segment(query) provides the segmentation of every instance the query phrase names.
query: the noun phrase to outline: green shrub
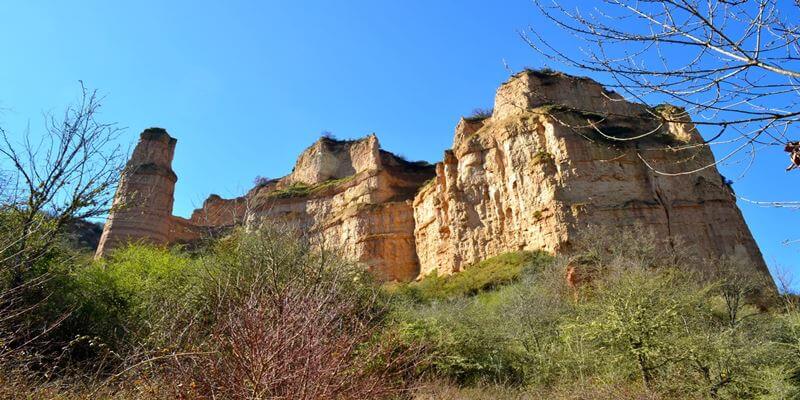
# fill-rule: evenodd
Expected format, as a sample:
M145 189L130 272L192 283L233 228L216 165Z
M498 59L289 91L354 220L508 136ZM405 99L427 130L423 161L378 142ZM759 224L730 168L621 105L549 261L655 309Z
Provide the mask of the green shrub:
M267 197L270 198L288 198L305 197L332 189L344 184L354 179L355 175L352 175L341 178L328 180L312 186L302 182L295 182L285 188L268 192Z
M407 296L419 302L426 302L464 296L471 296L516 281L526 269L532 272L540 270L552 260L551 256L544 252L519 251L521 252L511 252L492 257L467 267L462 271L451 276L441 277L434 274L424 277L420 282L414 282L393 288L397 293Z
M439 377L465 385L491 383L515 386L540 382L552 382L555 378L552 370L558 363L561 349L554 344L559 340L554 331L557 322L568 305L561 273L554 273L558 267L551 264L551 257L543 253L527 253L524 258L529 264L523 269L509 268L516 271L515 281L493 286L492 290L484 289L467 298L462 291L457 295L439 288L434 293L440 296L434 301L420 301L418 297L400 296L393 318L409 341L421 342L428 351L425 368L432 376ZM520 256L517 252L498 258L508 262Z
M308 398L387 398L389 393L397 394L405 392L408 365L414 366L414 355L388 341L375 340L381 333L386 307L377 287L364 269L332 253L319 251L310 240L298 236L296 231L274 225L249 232L239 231L222 241L208 254L200 256L197 261L201 275L194 298L185 300L190 311L169 313L176 322L171 342L186 343L181 350L188 353L202 349L200 354L191 355L188 362L176 363L186 398L211 398L220 393L236 398L293 398L303 391ZM374 360L388 360L379 366Z
M76 269L71 274L70 286L66 288L72 304L76 305L75 311L60 329L63 335L89 338L95 343L102 343L117 352L130 345L135 345L147 340L176 307L185 307L186 292L192 290L197 281L197 272L191 259L178 251L143 245L131 245L114 251L110 257Z
M296 182L283 189L275 190L268 193L267 196L269 198L286 198L305 197L309 195L312 187L302 182Z
M501 326L504 322L496 313L496 307L482 302L474 298L463 298L448 302L432 304L415 309L400 310L396 316L400 321L400 330L408 341L420 343L428 350L423 370L435 376L442 377L465 385L476 384L482 382L501 382L505 384L518 385L524 381L523 366L525 362L524 355L511 345Z
M491 117L493 113L493 109L477 108L472 111L470 115L463 118L470 122L474 122L483 120Z
M699 275L689 272L697 261L679 240L665 247L653 233L636 228L621 233L590 227L584 230L584 237L573 242L571 257L560 257L543 268L525 269L513 279L473 279L493 269L475 270L472 277L457 280L458 275L419 282L399 290L393 321L409 342L423 343L428 352L424 369L428 377L454 383L463 387L501 386L505 388L523 386L543 399L574 387L588 388L602 383L604 387L649 394L654 398L795 398L800 392L800 372L796 361L800 353L800 319L790 311L781 315L759 312L750 304L746 304L734 322L730 315L730 279L724 287L716 280L706 283ZM592 279L577 288L569 286L564 278L567 265L578 265L592 272ZM482 286L486 281L507 283ZM514 268L499 268L514 275Z

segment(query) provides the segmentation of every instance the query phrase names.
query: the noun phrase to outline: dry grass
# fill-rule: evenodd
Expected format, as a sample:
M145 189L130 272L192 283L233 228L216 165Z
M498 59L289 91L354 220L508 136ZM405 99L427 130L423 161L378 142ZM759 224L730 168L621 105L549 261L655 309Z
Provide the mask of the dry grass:
M537 400L541 399L558 400L664 400L667 399L648 391L642 387L635 384L629 384L625 386L611 385L598 382L588 382L582 385L569 386L544 389L525 389L515 388L499 385L487 385L463 388L443 381L436 381L423 384L413 397L414 400Z

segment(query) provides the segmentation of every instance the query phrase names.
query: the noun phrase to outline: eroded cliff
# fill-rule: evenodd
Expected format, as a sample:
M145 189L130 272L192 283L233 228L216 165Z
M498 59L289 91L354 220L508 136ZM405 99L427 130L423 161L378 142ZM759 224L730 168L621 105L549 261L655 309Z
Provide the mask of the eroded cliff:
M455 131L453 146L435 166L422 162L409 162L381 149L376 135L345 141L323 137L303 152L289 176L260 183L241 198L224 199L212 194L189 219L171 216L174 174L170 174L174 138L144 133L131 161L127 170L117 194L121 201L148 192L150 196L133 208L116 211L108 219L98 255L125 241L145 238L156 243L188 242L236 225L254 226L282 221L315 238L318 244L366 265L384 280L409 280L432 273L451 274L475 262L507 251L544 249L553 252L563 251L586 225L629 226L642 223L677 244L678 238L701 254L712 257L737 255L766 273L765 263L736 205L734 196L713 164L714 158L686 116L671 106L652 108L626 101L590 79L527 70L510 78L497 92L493 114L486 118L461 119Z
M243 224L252 227L267 223L281 222L313 238L320 246L340 252L345 256L364 264L383 280L411 280L417 276L419 269L415 248L412 200L419 187L434 175L433 166L424 162L409 162L381 149L376 135L370 135L358 140L338 140L323 137L301 153L291 173L283 178L262 182L242 197L227 200L215 195L210 196L200 209L196 209L189 220L174 218L172 233L174 241L191 241L204 235L207 230Z
M619 95L605 90L594 81L553 73L527 71L515 76L498 90L493 116L480 120L462 120L456 130L453 149L445 152L444 161L437 165L435 183L422 189L414 201L416 226L415 235L422 276L429 273L450 274L472 263L507 251L543 249L554 252L565 249L587 224L622 227L640 224L650 227L663 237L678 240L705 256L736 256L744 258L766 274L766 266L737 206L734 197L714 165L714 158L690 122L676 109L669 107L650 108L623 100ZM680 173L702 168L693 174Z
M141 133L139 142L135 148L122 174L112 205L112 210L105 224L96 253L100 257L110 250L130 242L142 241L157 244L167 244L173 240L170 236L174 189L177 177L171 165L177 140L171 137L163 128L148 128Z

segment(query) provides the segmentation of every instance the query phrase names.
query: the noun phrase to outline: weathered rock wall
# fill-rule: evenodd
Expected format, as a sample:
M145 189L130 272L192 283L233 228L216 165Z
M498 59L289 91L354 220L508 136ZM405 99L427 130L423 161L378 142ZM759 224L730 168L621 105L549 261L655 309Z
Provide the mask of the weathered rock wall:
M372 134L363 139L355 141L342 141L323 137L301 153L295 166L290 175L282 179L285 184L300 182L311 185L318 184L329 180L342 178L366 171L380 169L379 144L376 135Z
M625 100L593 81L554 73L529 71L515 76L499 88L492 117L461 119L455 131L453 146L435 166L407 161L381 149L376 135L345 141L322 137L300 155L289 176L260 183L243 196L228 200L212 194L189 219L171 216L174 186L177 179L170 166L176 141L162 129L152 128L143 132L122 179L97 252L98 257L127 241L142 240L160 244L189 243L240 224L252 229L262 224L285 223L313 239L318 245L364 264L384 280L408 280L434 272L445 275L462 270L474 262L509 251L542 249L553 253L567 249L586 225L622 227L644 224L675 245L687 245L703 256L740 256L766 273L765 263L737 207L734 196L713 164L714 158L688 119L672 107L651 108ZM699 169L690 175L677 173Z
M323 138L301 155L291 175L276 182L254 190L249 195L250 212L246 224L250 226L281 221L315 237L320 245L337 251L364 264L383 280L411 280L418 275L419 268L415 250L413 210L411 200L419 187L434 174L433 167L425 164L407 162L381 150L377 138L371 135L358 141L338 142ZM309 160L326 160L326 171L341 171L321 174L296 172L311 170ZM297 180L300 175L316 179L316 184L301 187L308 193L297 194L290 191L293 184L310 182ZM337 158L324 153L331 148L337 149ZM356 173L343 176L341 174L352 171Z
M592 225L622 227L640 224L650 227L663 237L681 239L701 254L709 256L738 255L749 259L756 268L766 272L764 261L736 205L734 197L714 166L692 174L671 176L657 173L687 171L714 163L713 154L704 146L694 146L702 141L691 124L678 121L679 117L659 118L657 112L641 105L624 102L592 81L560 75L546 76L531 73L517 76L498 90L494 114L475 129L475 123L459 123L453 150L445 153L444 161L437 165L435 184L423 188L415 198L416 246L422 275L430 273L451 274L472 263L507 251L540 249L559 251L579 234L583 226ZM624 140L644 135L636 140Z
M173 138L162 128L150 128L143 131L137 144L121 176L119 185L112 204L113 211L107 218L96 254L99 258L114 248L129 242L142 241L158 244L166 244L172 241L170 235L174 189L177 178L171 166L177 140Z
M215 194L211 194L204 202L201 208L194 210L189 220L190 223L198 226L213 227L223 227L236 225L244 221L247 211L247 196L231 199L224 199Z

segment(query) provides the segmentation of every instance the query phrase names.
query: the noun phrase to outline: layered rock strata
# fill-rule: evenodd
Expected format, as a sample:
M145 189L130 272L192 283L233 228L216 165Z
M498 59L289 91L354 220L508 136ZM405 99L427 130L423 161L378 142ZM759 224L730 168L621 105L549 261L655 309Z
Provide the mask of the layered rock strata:
M409 162L381 149L377 137L371 135L360 140L344 141L322 138L302 153L290 175L251 190L248 196L248 210L246 223L250 226L279 220L317 237L317 241L323 247L336 250L347 256L364 264L379 277L386 280L411 280L417 276L419 269L415 248L412 200L418 188L434 175L433 166L423 162Z
M622 228L638 224L650 227L673 244L680 241L705 257L734 256L747 260L756 268L767 273L763 258L736 204L734 196L714 165L714 157L689 120L673 107L650 108L627 101L593 81L559 74L527 71L514 77L498 90L492 116L481 120L462 120L456 130L453 149L445 152L443 162L437 164L435 182L421 189L414 201L416 243L421 275L454 273L475 262L507 251L544 249L555 253L567 248L587 225L598 225Z
M129 242L142 241L157 244L166 244L172 242L172 213L174 189L177 177L171 166L177 141L162 128L148 128L141 133L140 139L122 173L112 205L112 210L105 224L96 253L99 258L114 248Z
M423 162L409 162L381 149L376 135L345 141L322 137L300 155L290 175L260 183L241 198L224 199L212 194L189 219L171 216L173 190L176 178L170 167L175 141L161 129L146 129L127 167L114 203L133 205L119 208L109 216L98 251L98 256L128 240L145 240L161 244L190 242L233 226L285 223L314 238L317 244L366 265L384 280L408 280L434 273L442 275L454 273L478 261L508 251L541 249L553 252L565 251L585 227L591 224L622 228L640 224L652 229L674 246L684 244L705 257L737 256L767 274L765 263L725 182L714 165L714 157L682 110L667 106L652 108L629 102L591 80L554 73L527 71L514 76L497 91L493 113L485 118L462 119L457 126L452 149L445 151L443 161L433 166Z
M409 162L381 149L375 134L358 140L341 141L329 138L321 138L301 154L291 173L283 178L262 182L242 197L227 200L212 194L188 219L172 216L172 194L175 181L164 181L151 174L155 169L140 166L154 164L169 168L174 143L168 153L151 151L155 145L148 130L144 133L132 157L117 194L118 201L136 204L111 213L97 255L102 256L119 244L144 239L154 244L189 243L229 227L245 224L251 227L278 222L314 238L318 245L364 264L383 280L411 280L417 276L419 269L415 248L412 200L419 187L434 176L433 166L425 162ZM158 194L138 203L129 201L145 191Z

